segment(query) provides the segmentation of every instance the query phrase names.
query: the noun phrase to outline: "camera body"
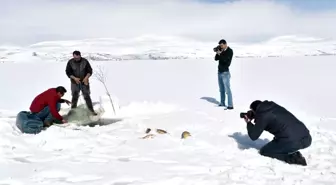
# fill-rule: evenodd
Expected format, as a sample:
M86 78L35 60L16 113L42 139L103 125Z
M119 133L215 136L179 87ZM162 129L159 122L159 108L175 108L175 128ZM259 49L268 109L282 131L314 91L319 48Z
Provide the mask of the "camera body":
M220 45L219 45L214 48L213 49L214 52L221 51L222 49Z
M243 112L240 113L240 118L245 118L243 117L247 116L247 113Z
M240 113L240 118L245 118L243 117L247 116L247 118L251 120L254 119L254 114L252 110L247 111L246 113L244 112Z

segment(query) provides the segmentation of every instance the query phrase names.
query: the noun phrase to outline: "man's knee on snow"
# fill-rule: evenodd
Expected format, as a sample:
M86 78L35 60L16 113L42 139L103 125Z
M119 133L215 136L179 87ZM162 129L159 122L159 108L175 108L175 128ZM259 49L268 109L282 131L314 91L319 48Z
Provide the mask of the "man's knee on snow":
M265 152L264 148L262 148L259 150L259 154L263 156L270 156L266 153L268 152Z
M259 154L263 156L272 157L273 155L272 151L267 150L267 148L265 146L268 146L266 145L263 147L259 150Z
M304 149L310 147L312 143L312 138L310 134L309 136L305 137L302 142L303 148Z

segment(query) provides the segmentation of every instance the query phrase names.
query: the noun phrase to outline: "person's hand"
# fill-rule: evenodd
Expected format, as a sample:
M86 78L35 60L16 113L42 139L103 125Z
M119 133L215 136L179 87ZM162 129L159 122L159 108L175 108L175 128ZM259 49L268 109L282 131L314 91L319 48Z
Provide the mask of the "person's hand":
M81 82L80 83L80 78L78 78L74 77L73 80L77 83L75 84L80 84Z
M65 100L65 101L67 104L68 105L72 104L71 103L69 100Z
M247 123L251 121L247 116L246 114L244 117L245 122Z
M67 123L67 120L64 120L63 118L62 123Z
M216 52L219 56L221 53L221 51L219 50Z
M83 80L83 83L86 85L90 84L89 83L89 81L87 77L86 76Z

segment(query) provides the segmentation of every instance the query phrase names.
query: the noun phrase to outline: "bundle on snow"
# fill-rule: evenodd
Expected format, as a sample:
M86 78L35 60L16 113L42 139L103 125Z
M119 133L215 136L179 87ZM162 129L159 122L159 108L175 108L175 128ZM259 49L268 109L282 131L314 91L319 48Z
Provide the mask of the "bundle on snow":
M16 125L21 132L23 133L32 134L36 134L40 133L43 129L43 123L37 116L26 111L21 111L17 114L16 121Z

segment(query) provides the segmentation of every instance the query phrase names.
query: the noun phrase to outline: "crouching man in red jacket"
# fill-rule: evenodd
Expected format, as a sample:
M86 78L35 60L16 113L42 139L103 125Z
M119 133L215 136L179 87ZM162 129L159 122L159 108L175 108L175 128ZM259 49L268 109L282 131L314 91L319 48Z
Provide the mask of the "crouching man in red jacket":
M67 100L63 99L61 99L67 91L66 90L63 86L60 86L56 88L51 88L43 92L37 96L36 96L32 102L29 110L43 121L45 127L48 127L52 125L52 123L65 123L67 122L59 113L61 107L61 103L66 103L69 105L71 102Z

